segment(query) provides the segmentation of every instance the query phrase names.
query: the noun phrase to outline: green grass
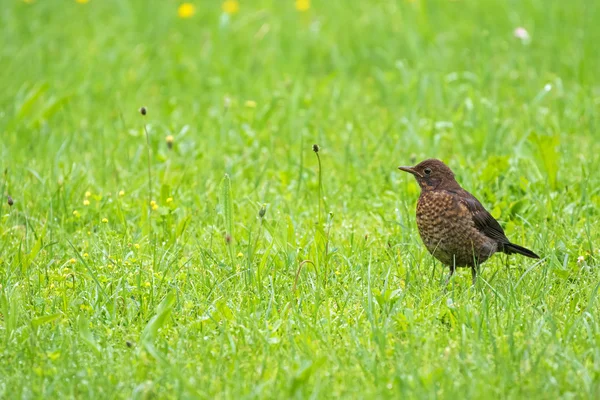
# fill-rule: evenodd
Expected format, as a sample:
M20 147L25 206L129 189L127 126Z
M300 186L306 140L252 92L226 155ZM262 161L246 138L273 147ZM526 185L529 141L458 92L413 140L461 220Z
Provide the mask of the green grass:
M177 18L178 1L93 0L83 5L74 1L38 0L31 4L12 0L1 4L0 145L0 211L0 398L598 398L600 394L600 311L599 302L600 134L597 127L600 102L600 5L588 0L568 1L315 1L307 13L297 12L292 1L243 1L237 14L226 18L219 2L196 1L196 14L188 19ZM442 158L453 168L463 186L477 196L501 222L510 238L544 256L542 261L497 255L487 262L474 288L469 271L460 270L445 292L442 283L447 272L424 250L415 226L416 182L395 167L430 157ZM531 43L523 43L512 34L519 25L530 31ZM321 170L311 145L319 144ZM166 136L173 135L173 149L167 147Z

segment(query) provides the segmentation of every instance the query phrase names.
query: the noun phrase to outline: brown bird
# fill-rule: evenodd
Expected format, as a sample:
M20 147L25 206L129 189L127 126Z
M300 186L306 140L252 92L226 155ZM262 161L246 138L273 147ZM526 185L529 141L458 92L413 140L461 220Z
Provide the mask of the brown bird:
M446 285L457 267L470 267L472 271L473 285L475 283L479 265L484 262L496 252L511 254L517 253L532 258L540 258L537 254L521 246L511 243L506 236L501 226L473 195L463 189L455 179L452 170L441 161L436 159L428 159L413 167L399 167L400 170L413 174L421 188L421 192L416 209L416 219L420 235L428 251L441 262L450 267L450 274L446 281Z

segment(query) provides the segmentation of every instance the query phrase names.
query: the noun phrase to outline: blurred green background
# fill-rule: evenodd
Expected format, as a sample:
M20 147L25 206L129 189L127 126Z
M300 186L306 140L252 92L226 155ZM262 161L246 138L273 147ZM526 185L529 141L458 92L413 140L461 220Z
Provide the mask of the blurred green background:
M5 0L0 9L0 132L1 195L13 197L15 205L0 204L0 396L8 398L66 397L85 398L180 398L481 397L595 398L599 393L598 248L600 138L597 129L600 100L599 3L592 1L417 0L413 1L263 1ZM487 263L478 286L470 288L470 273L460 274L445 292L441 284L445 273L423 249L413 220L418 185L395 168L431 157L442 158L502 224L510 238L544 256L543 262L497 256ZM321 181L313 144L320 145Z

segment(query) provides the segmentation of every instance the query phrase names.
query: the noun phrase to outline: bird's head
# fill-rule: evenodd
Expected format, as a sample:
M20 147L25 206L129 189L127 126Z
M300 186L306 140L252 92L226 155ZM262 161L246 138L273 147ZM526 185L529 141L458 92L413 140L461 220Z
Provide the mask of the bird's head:
M427 159L412 167L399 166L398 168L403 171L408 172L414 175L420 187L424 190L431 190L442 187L458 185L454 177L454 174L450 168L441 161L437 159Z

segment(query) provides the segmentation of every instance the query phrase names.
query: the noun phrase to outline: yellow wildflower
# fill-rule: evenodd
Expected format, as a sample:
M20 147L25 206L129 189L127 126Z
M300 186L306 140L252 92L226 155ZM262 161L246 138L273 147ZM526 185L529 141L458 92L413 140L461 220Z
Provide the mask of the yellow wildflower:
M77 262L75 258L71 258L69 261L70 264L76 264L76 262Z
M81 217L80 216L80 213L76 210L73 211L73 216L77 218Z
M172 149L174 140L174 137L172 135L168 135L165 139L168 147L170 149Z
M119 196L122 197L125 195L125 191L124 190L120 190L119 192Z
M182 3L178 8L178 14L179 18L185 19L190 18L195 14L196 10L195 6L191 3Z
M89 2L89 0L76 0L77 3L81 4L85 4Z
M296 0L295 2L295 6L298 11L304 12L309 10L310 8L310 0Z
M242 252L239 252L237 255L238 258L240 258L244 256Z
M106 218L102 218L102 223L108 223L108 219Z
M88 199L86 199L83 201L83 205L85 206L89 206L90 202Z
M151 283L147 281L146 281L144 285L147 287L150 287L151 285Z
M91 196L91 192L90 191L86 191L85 193L85 197L87 198Z
M229 15L236 14L239 10L239 2L236 0L225 0L222 5L222 10L227 14L231 14Z
M256 101L251 100L247 100L245 103L245 106L249 108L256 108L257 104Z
M150 203L151 209L153 210L157 210L159 207L157 203L153 200Z
M139 249L140 247L140 245L136 243L136 244L133 245L134 248Z
M173 202L173 198L171 197L170 197L166 199L166 203L168 204Z

